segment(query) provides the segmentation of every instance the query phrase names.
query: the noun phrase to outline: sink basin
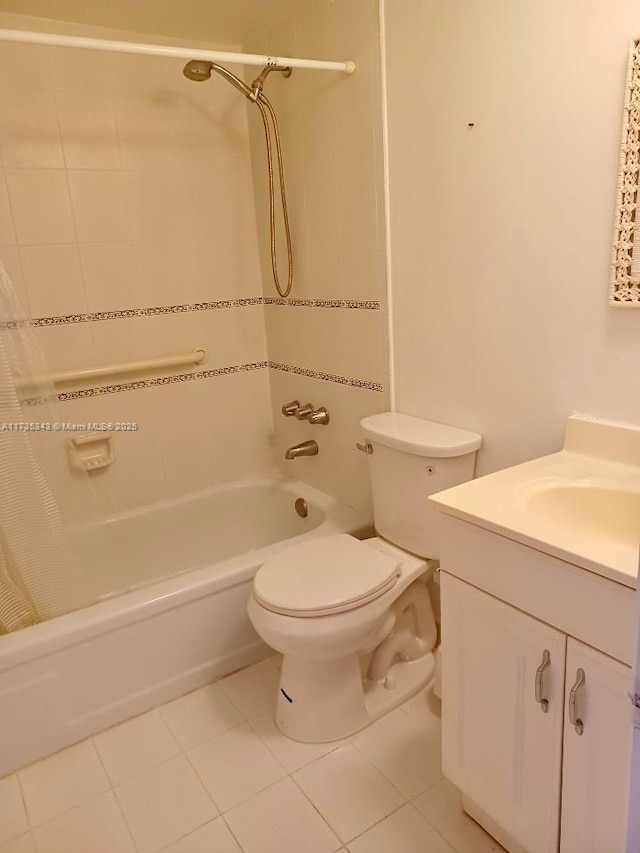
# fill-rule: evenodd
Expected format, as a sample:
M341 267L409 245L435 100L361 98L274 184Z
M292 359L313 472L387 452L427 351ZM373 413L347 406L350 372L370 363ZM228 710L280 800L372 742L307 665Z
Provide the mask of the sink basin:
M507 468L452 488L430 497L444 512L485 528L627 586L637 587L640 534L640 427L606 422L575 415L567 420L564 448L558 452Z
M556 485L545 488L529 497L526 502L526 508L546 521L558 526L580 531L585 535L596 537L625 545L637 545L640 541L640 493L603 486L587 485Z

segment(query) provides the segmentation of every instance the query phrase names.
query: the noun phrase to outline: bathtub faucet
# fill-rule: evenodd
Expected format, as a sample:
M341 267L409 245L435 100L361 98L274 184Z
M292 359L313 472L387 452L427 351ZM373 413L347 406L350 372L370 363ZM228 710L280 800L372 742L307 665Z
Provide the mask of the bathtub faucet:
M314 456L318 454L318 443L314 440L308 440L288 448L285 454L285 459L292 460L302 456Z

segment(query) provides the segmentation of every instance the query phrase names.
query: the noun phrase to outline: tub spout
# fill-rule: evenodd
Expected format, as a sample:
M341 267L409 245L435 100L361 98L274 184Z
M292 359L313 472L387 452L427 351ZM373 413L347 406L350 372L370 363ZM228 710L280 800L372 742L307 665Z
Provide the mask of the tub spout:
M293 446L288 449L285 454L285 459L292 460L302 456L314 456L318 454L318 443L314 440L309 440Z

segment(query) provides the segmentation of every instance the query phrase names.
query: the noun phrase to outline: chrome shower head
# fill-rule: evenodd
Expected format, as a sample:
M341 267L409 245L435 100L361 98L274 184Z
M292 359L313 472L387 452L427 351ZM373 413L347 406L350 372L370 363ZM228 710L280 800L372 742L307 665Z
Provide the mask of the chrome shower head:
M197 82L208 80L211 76L213 65L211 62L203 60L191 60L184 66L183 71L184 76L190 80Z
M214 71L221 75L246 97L250 97L253 91L238 77L223 66L215 63L204 60L191 60L184 66L183 71L184 76L193 81L199 82L207 80L211 77L211 73Z

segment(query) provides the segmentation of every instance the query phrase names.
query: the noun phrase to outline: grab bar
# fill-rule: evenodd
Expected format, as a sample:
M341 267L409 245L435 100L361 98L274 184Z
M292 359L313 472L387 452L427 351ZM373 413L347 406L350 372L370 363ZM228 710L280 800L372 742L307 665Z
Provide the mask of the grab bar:
M138 373L165 368L179 367L202 364L206 361L207 351L203 347L199 347L190 352L151 359L105 366L53 373L42 377L21 380L16 383L19 390L26 390L43 383L49 383L56 386L86 380L93 380L111 376Z

